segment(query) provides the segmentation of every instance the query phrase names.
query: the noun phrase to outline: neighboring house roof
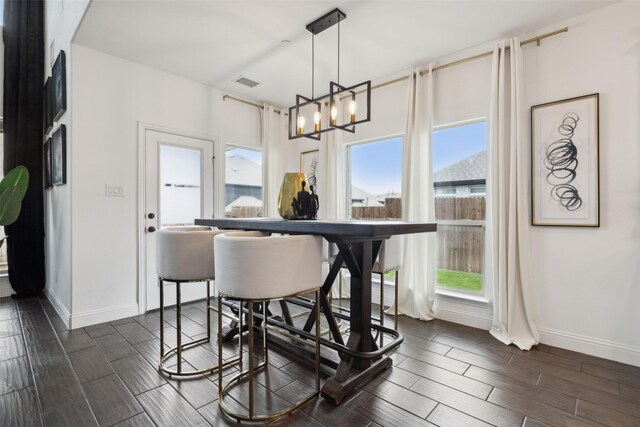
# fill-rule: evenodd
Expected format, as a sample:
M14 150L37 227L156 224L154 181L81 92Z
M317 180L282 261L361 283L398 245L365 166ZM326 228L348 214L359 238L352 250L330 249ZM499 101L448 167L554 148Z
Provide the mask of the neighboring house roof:
M237 154L232 155L226 154L225 159L225 174L226 184L252 186L260 187L262 184L262 169L260 165L249 159Z
M263 204L261 200L251 196L240 196L225 207L225 211L230 211L234 207L238 206L239 207L262 207Z
M486 150L484 150L446 167L434 173L434 183L443 182L465 182L482 180L483 182L486 178L487 161Z
M399 197L398 193L393 193L391 192L379 195L375 195L368 192L356 186L352 186L351 194L352 206L383 206L385 201L385 197Z

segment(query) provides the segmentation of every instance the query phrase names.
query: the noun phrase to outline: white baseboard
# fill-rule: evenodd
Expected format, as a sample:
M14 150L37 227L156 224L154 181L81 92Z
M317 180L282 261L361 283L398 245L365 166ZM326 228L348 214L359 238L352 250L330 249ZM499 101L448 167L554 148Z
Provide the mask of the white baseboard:
M488 317L450 308L438 307L434 307L434 313L436 318L454 323L461 324L467 326L484 330L490 330L492 323L492 319Z
M111 321L138 315L138 304L136 303L119 306L111 307L103 309L88 311L70 315L70 329L74 329Z
M70 326L70 313L62 302L58 299L56 295L52 293L46 288L45 288L44 292L47 298L54 308L59 316L67 327L68 329Z
M640 366L640 348L589 337L546 328L539 328L540 338L540 342L546 344L599 357L636 366Z

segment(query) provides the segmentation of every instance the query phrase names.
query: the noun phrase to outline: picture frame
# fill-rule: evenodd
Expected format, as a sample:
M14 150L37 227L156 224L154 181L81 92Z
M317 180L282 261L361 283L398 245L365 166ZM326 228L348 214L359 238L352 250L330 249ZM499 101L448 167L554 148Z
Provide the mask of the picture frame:
M57 122L65 112L67 107L66 78L66 56L64 51L60 51L52 68L52 94L53 92L52 107L53 121Z
M317 194L318 175L319 169L318 170L319 160L319 150L309 150L311 151L302 152L300 155L300 172L305 174L307 178L307 185L309 186L313 185Z
M66 127L63 123L53 134L51 138L51 180L52 186L58 186L66 184Z
M48 138L44 144L44 154L43 158L44 168L43 174L44 178L44 188L49 190L52 186L52 175L51 171L52 171L51 163L52 159L51 152L51 147L52 139Z
M52 100L53 99L52 82L52 78L48 77L45 83L44 88L44 130L45 136L52 130L53 126Z
M531 106L531 179L532 185L531 198L531 222L535 226L600 227L599 166L599 93L587 95Z

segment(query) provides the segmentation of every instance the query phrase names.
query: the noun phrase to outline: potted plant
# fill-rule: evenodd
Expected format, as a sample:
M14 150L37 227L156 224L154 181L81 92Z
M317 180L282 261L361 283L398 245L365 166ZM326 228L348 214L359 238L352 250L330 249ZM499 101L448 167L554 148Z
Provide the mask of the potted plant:
M20 213L22 200L23 200L27 190L29 182L29 173L25 166L17 166L8 173L0 182L0 226L4 226L9 225L16 221ZM3 237L0 241L1 248L6 237Z

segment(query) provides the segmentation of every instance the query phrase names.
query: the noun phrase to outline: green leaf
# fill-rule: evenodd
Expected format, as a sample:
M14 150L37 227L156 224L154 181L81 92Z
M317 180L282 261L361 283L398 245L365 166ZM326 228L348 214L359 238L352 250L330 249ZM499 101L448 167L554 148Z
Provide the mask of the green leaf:
M20 188L17 186L13 186L8 188L0 194L0 226L4 226L9 225L16 221L19 215L21 208L21 202L22 198L20 194Z
M0 194L4 193L8 188L13 187L17 187L19 190L19 201L21 202L25 195L28 188L29 182L29 174L27 168L23 166L17 166L6 174L4 178L0 182Z

